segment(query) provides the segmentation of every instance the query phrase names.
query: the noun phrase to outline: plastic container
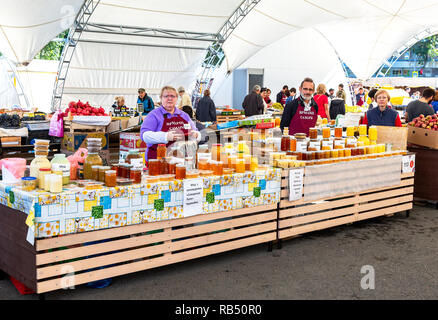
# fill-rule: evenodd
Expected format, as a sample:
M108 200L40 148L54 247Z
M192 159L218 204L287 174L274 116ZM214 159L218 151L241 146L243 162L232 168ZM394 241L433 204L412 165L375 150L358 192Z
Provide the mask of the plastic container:
M35 177L23 177L21 178L22 184L22 190L27 192L35 190L37 185L37 178Z
M97 152L92 152L89 147L88 152L89 150L89 152L85 160L83 167L84 175L84 179L85 179L89 180L94 178L92 170L92 166L99 165L97 166L102 166L103 162L101 158L98 154Z
M67 158L65 154L55 154L54 157L51 162L52 171L61 171L62 173L63 181L63 185L69 184L70 180L70 163Z
M55 174L51 174L50 177L50 189L49 187L50 193L60 193L62 192L62 188L63 182L62 184L63 177L60 175Z
M44 190L45 188L44 183L45 185L45 176L49 174L51 174L51 169L47 168L42 168L39 170L38 181L38 185L39 189Z
M37 177L38 177L39 171L41 168L50 169L51 169L51 164L49 160L48 161L47 156L41 155L37 155L34 160L33 159L30 165L30 176Z

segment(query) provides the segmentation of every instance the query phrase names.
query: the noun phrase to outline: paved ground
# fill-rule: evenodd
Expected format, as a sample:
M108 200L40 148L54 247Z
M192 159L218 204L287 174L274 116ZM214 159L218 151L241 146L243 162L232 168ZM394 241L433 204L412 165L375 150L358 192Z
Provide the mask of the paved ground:
M438 299L438 211L431 206L425 207L415 206L408 219L403 212L388 218L384 217L313 233L284 242L281 251L274 248L273 252L267 252L267 246L261 245L134 274L115 278L111 286L103 289L91 289L80 285L74 290L53 292L46 295L47 300L80 299L176 299L311 299ZM0 299L38 299L35 295L21 296L8 280L0 280ZM361 268L366 265L373 266L375 273L375 290L365 290L361 288L361 279L371 273L361 274Z

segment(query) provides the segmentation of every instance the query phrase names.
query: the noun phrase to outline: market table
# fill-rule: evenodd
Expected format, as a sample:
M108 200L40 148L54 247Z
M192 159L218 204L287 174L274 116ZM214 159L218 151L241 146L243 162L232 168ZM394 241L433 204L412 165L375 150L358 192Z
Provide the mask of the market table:
M39 294L89 282L157 267L252 245L273 242L276 238L278 204L280 197L281 169L271 169L250 173L208 177L201 178L202 192L202 202L199 212L186 213L184 187L193 180L176 181L93 190L86 190L75 188L65 188L61 194L54 195L37 191L25 192L17 188L0 184L0 268Z

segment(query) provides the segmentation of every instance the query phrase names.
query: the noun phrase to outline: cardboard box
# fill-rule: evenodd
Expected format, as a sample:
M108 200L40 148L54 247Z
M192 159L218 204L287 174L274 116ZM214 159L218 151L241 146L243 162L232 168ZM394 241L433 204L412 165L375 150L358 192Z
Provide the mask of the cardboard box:
M95 133L64 133L64 136L62 140L61 147L62 150L66 150L72 152L76 151L80 148L86 148L87 146L86 142L86 138L102 138L102 150L108 150L109 138L109 133L103 133L97 132Z
M137 126L140 122L140 116L135 117L129 118L128 123L128 128L135 126Z
M147 148L147 144L143 141L142 141L140 137L140 133L131 132L128 132L124 133L120 133L120 151L127 151L135 149L137 149L141 152L145 152Z
M109 133L115 132L121 130L121 121L119 120L114 120L107 126L107 130L105 130Z
M0 137L1 144L3 147L12 146L21 146L21 137Z
M381 144L392 143L392 150L407 150L408 132L408 128L404 127L379 126L377 127L378 132L377 137L377 144Z
M408 129L408 137L407 141L410 143L435 149L438 149L438 131L409 126Z

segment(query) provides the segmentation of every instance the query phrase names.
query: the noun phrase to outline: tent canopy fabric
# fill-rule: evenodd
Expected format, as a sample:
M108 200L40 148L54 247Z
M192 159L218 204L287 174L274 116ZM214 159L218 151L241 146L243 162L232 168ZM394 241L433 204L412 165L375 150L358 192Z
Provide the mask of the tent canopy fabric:
M121 26L119 34L109 33L84 32L74 54L65 86L64 106L70 100L85 97L95 104L112 104L115 95L125 94L127 103L135 103L136 89L142 86L155 95L163 85L183 86L188 90L194 88L197 77L202 69L202 61L211 42L183 36L185 32L196 32L216 34L240 5L251 1L245 0L203 1L195 0L178 1L171 0L101 0L89 20L90 31L93 25L101 26L110 25ZM345 62L358 78L368 79L376 72L383 62L410 39L421 40L417 35L426 30L424 37L438 32L438 0L353 0L261 0L240 22L223 44L226 67L219 69L231 72L259 53L252 61L265 61L275 67L276 62L270 62L272 51L269 47L281 44L275 49L288 51L287 61L299 60L301 62L283 65L284 69L292 71L301 66L309 66L309 73L320 67L320 63L313 63L316 56L332 63L335 56ZM70 27L84 1L76 0L45 1L39 0L23 0L12 6L7 5L7 0L0 0L3 5L0 14L0 51L16 63L28 63L44 45L62 31ZM155 32L146 28L180 32L181 38L170 37L166 38L152 36ZM307 34L317 40L315 45L302 45ZM322 48L330 48L326 58L316 55L316 51L326 52ZM326 72L337 75L340 69L325 68ZM330 76L321 74L321 81ZM133 31L128 26L136 27L134 36Z

